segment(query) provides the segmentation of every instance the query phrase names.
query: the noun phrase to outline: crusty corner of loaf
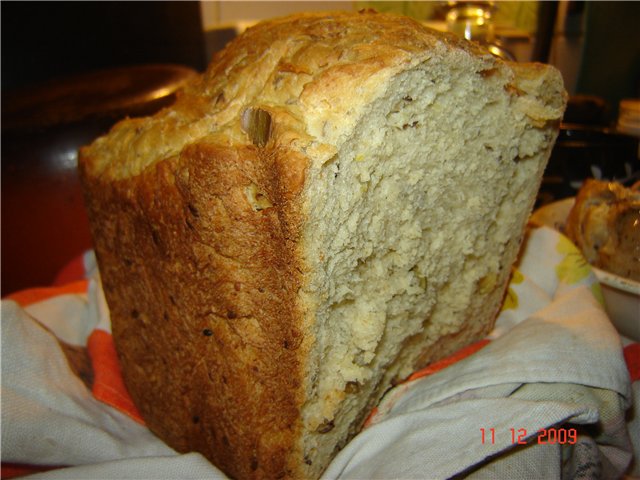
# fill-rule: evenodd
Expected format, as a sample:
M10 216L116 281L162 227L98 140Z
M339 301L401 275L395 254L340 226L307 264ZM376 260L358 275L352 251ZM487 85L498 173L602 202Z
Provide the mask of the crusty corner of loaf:
M568 95L564 88L564 83L560 72L554 67L550 65L537 63L513 63L509 66L514 72L514 81L509 87L514 89L518 99L516 103L515 108L527 115L535 127L542 127L548 122L560 122L566 106Z
M275 158L251 146L237 147L200 142L186 147L179 156L158 163L134 177L106 183L101 178L87 177L88 205L105 294L109 305L113 334L126 386L150 429L178 452L199 451L232 478L301 478L302 455L295 443L299 433L298 406L301 400L302 375L299 356L304 356L307 341L300 332L295 294L299 281L299 266L289 245L295 222L284 217L295 215L287 197L293 192L277 184L286 177ZM301 181L289 157L289 186L294 189Z
M309 220L303 237L311 273L302 295L314 316L313 329L317 341L308 366L309 396L302 413L307 434L304 439L305 458L322 466L359 429L368 412L392 382L486 334L493 325L552 144L564 103L556 84L539 75L524 79L505 64L457 51L427 60L391 78L384 95L371 104L332 160L309 171L306 191Z

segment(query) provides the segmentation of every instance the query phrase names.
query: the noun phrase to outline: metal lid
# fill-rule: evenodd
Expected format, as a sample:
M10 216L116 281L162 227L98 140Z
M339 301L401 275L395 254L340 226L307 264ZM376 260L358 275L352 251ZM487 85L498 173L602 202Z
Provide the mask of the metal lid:
M176 91L184 86L186 82L197 74L196 70L180 65L159 64L122 67L80 74L9 92L2 94L2 128L24 128L58 126L98 118L113 118L148 114L159 108L160 104L172 101Z

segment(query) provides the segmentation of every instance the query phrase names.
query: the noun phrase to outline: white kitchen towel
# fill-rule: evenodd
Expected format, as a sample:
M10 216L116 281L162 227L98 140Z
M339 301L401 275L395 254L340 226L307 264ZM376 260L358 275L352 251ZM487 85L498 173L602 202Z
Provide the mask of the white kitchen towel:
M624 366L619 339L599 307L581 288L551 303L549 307L523 322L473 355L437 373L397 387L386 396L368 427L341 452L326 473L326 478L401 478L405 479L446 478L475 469L475 475L484 476L483 468L488 467L494 476L497 463L504 475L492 478L576 478L578 472L589 473L588 478L618 478L631 462L632 450L625 424L625 413L631 400L628 376ZM589 456L578 459L574 454L585 447L591 449ZM509 476L506 472L521 472L519 477Z

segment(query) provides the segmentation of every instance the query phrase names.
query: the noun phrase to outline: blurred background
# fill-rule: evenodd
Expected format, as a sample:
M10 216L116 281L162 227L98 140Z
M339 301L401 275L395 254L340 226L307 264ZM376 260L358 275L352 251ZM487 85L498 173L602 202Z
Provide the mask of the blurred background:
M262 19L302 11L375 9L405 14L440 30L449 30L485 44L494 54L517 61L539 61L556 65L562 73L571 98L558 141L544 179L538 205L572 196L586 177L606 178L631 183L638 173L640 70L640 2L591 1L401 2L315 2L232 1L58 2L4 1L0 4L2 24L1 82L2 88L2 295L27 287L48 285L55 281L69 261L92 246L76 172L77 150L124 117L149 114L172 101L176 90L195 73L203 71L214 53L249 26Z

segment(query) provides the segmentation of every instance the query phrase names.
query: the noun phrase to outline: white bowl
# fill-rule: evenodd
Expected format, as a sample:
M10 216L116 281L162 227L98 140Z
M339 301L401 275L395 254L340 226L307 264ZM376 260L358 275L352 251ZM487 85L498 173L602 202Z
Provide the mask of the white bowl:
M634 341L640 341L640 283L605 271L592 266L594 273L600 282L605 302L605 308L613 324L622 335ZM575 198L568 198L541 207L533 213L531 219L533 223L550 227L564 234L564 226L568 215L574 203Z

